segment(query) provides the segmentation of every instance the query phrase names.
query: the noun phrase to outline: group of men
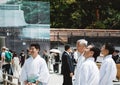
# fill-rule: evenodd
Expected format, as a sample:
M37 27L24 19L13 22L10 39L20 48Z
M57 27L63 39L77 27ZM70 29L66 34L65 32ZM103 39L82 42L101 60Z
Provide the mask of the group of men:
M112 58L112 54L114 51L114 47L113 45L109 43L105 43L102 47L101 50L95 46L91 45L88 45L88 42L84 39L79 39L76 44L77 50L78 59L77 60L77 65L76 67L74 72L74 70L73 61L72 63L71 49L70 45L65 45L65 50L62 55L62 69L63 79L63 85L73 85L72 78L75 74L75 78L74 85L113 85L113 81L116 77L117 72L116 65L113 59ZM29 54L30 57L27 59L26 60L22 68L21 74L20 77L20 81L23 82L23 85L48 85L49 77L49 71L47 65L45 61L39 54L40 49L40 45L36 43L30 45ZM98 55L99 57L100 53L103 55L103 59L104 58L100 68L100 71L98 68L95 61L96 61Z
M84 39L79 39L76 44L77 50L77 54L78 56L76 69L74 72L74 67L73 65L71 53L71 49L70 45L65 45L65 50L62 55L62 67L61 71L63 75L63 85L73 85L72 78L75 74L75 78L74 85L113 85L113 81L116 77L117 72L116 65L113 59L112 60L112 55L115 49L113 45L109 43L105 43L101 48L101 50L97 47L93 45L88 45L88 42ZM30 47L30 57L25 62L22 68L21 77L20 75L20 80L23 81L23 85L34 85L32 84L41 85L48 85L49 75L49 71L47 65L45 61L39 54L40 48L39 44L31 44ZM96 60L100 53L103 55L103 61L100 68L99 70L98 67L96 64Z
M70 45L65 45L65 50L62 55L62 67L63 81L63 85L73 85L72 78L74 74L75 76L75 78L74 85L113 85L113 81L116 77L117 72L116 65L113 59L112 60L112 55L115 49L113 45L109 43L105 43L101 48L100 50L98 47L97 47L93 45L88 45L88 43L85 39L81 39L77 41L76 45L78 53L78 57L76 69L74 72L74 70L71 58L70 52L71 48ZM97 57L101 54L103 55L103 60L100 68L99 70L97 64L96 66L96 61Z

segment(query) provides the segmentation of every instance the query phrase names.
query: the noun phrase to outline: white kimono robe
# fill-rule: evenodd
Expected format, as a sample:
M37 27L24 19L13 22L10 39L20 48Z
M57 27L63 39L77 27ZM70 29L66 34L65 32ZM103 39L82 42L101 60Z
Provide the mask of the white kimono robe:
M23 66L20 78L21 81L23 82L27 80L27 81L31 81L35 79L36 80L40 80L38 81L42 82L42 85L48 85L49 76L49 72L47 66L47 65L44 59L39 56L41 55L38 55L34 60L33 57L28 58L25 62Z
M117 72L116 65L112 58L112 55L109 55L105 57L101 65L100 70L100 80L99 85L113 85L113 82L112 82L116 77Z
M84 61L86 62L83 62L82 66L81 64L80 74L78 74L80 77L79 83L80 81L80 83L76 85L98 85L99 83L99 70L95 62L94 63L94 58L89 58Z
M82 64L84 62L85 58L83 55L77 54L79 55L77 65L75 73L75 78L74 85L79 85L80 81L79 83L80 76L79 74L80 74L81 63Z

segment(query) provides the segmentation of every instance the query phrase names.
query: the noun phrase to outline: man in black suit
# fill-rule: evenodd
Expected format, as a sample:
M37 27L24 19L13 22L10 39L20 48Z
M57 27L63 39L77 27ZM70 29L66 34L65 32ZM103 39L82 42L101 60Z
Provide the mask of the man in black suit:
M112 57L116 64L117 63L118 63L119 54L118 56L119 50L115 50L113 53Z
M72 62L72 57L70 55L71 49L69 45L65 45L65 50L62 55L62 67L61 71L62 69L63 79L63 85L72 85L72 81L73 71L74 70Z

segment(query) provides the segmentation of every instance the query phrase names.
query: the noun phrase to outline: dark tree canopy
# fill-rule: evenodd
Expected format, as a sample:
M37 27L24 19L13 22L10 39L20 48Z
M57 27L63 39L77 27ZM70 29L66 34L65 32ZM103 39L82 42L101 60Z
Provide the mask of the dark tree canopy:
M58 28L97 28L114 29L119 29L120 27L120 4L120 0L50 0L50 11L51 27L53 28L57 27Z

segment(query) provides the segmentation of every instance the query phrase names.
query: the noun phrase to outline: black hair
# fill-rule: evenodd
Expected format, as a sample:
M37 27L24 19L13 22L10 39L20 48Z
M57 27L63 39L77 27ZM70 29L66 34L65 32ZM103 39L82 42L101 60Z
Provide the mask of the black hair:
M119 53L119 50L114 50L114 52Z
M75 47L74 51L78 50L76 49Z
M20 50L23 52L24 52L24 50Z
M115 49L113 45L114 44L109 43L105 43L105 50L106 48L109 52L108 55L110 54L114 54L113 53Z
M94 52L93 56L96 62L97 57L100 55L100 49L96 47L91 47L93 48L89 48L91 49L89 50Z
M65 45L64 49L65 47L65 51L67 51L70 47L70 45L66 44L68 45Z
M13 54L13 57L17 57L17 53L15 51Z
M34 46L37 50L38 48L40 52L40 45L38 43L34 43L30 45L30 47Z

